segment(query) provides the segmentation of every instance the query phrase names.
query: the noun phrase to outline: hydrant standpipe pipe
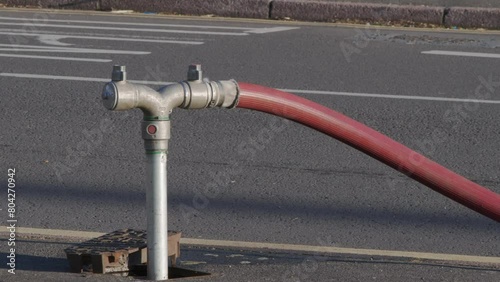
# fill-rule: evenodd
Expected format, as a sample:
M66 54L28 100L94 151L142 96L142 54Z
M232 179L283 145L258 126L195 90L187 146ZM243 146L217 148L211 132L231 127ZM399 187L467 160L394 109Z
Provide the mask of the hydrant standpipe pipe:
M449 170L418 153L382 134L333 110L292 94L261 86L245 83L239 83L240 90L238 108L245 108L268 113L295 121L324 133L365 153L442 194L500 223L500 195L477 184Z
M103 105L110 110L127 110L137 108L143 110L144 116L141 126L146 154L148 185L146 192L147 226L147 249L148 263L147 267L148 279L153 280L168 280L168 225L167 202L167 161L168 141L170 137L170 114L174 108L195 109L214 107L232 108L237 104L238 87L235 81L203 81L201 65L191 65L189 68L187 81L167 85L157 91L146 86L126 82L126 72L124 66L114 66L112 76L112 81L106 84L102 93Z
M167 201L167 151L147 151L146 156L147 165L146 167L149 181L146 193L147 225L147 266L148 278L156 280L164 280L168 279L168 224Z

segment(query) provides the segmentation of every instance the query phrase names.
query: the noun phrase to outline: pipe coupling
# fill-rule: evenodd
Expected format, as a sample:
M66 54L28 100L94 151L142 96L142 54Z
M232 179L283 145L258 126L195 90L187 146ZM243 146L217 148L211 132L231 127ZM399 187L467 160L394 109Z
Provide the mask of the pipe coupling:
M179 107L186 109L198 109L218 107L233 108L237 105L239 93L238 85L235 80L217 81L201 81L185 81L181 83L184 89L184 103Z
M168 151L168 141L170 138L170 132L171 126L169 120L160 120L162 121L154 120L143 120L141 124L142 130L142 138L144 139L145 151Z

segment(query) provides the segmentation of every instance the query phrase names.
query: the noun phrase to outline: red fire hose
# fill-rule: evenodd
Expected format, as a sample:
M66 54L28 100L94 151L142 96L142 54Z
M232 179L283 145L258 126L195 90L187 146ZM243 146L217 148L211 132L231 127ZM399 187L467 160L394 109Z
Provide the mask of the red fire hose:
M295 121L324 133L359 150L414 179L436 191L500 223L500 195L477 184L449 170L418 153L380 133L335 111L295 95L266 87L245 83L239 83L240 91L239 101L237 107L250 109L268 113Z

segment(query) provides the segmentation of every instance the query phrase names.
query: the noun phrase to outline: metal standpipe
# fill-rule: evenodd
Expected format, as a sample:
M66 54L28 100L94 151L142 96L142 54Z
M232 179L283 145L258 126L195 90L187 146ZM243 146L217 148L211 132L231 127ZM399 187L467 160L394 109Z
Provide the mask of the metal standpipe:
M102 93L103 104L108 109L117 111L138 108L143 111L144 117L141 126L146 154L147 166L148 187L146 193L147 222L148 280L168 280L168 225L167 202L167 161L168 141L170 137L170 116L174 108L178 107L186 109L198 109L216 107L233 108L237 105L239 93L238 85L234 80L218 81L203 81L201 67L200 65L190 65L188 71L188 80L168 85L157 91L146 86L126 82L126 70L124 66L113 66L112 81L106 84Z
M147 269L149 278L156 280L164 280L168 279L168 225L167 202L167 156L166 152L157 151L159 152L147 152L147 172L150 180L149 187L147 191L147 247L148 264Z
M170 133L170 120L161 120L169 117L150 116L144 118L142 125L143 137L145 145L147 164L146 171L148 179L148 185L146 193L147 225L147 239L148 273L151 273L150 278L156 280L164 280L168 279L168 226L167 199L167 160L168 140Z

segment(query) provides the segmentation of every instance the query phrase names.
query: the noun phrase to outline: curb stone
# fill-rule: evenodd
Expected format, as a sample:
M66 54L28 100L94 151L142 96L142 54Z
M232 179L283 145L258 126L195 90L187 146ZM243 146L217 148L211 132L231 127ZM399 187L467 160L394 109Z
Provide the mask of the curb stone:
M147 12L190 15L214 15L224 17L236 17L265 19L269 18L270 0L0 0L0 4L8 6L26 6L42 8L69 9L96 10L133 10L139 12Z
M381 23L388 22L409 22L441 25L443 20L444 11L444 7L401 5L374 4L368 3L348 3L313 1L301 1L275 0L272 5L271 18L278 19L288 18L297 20L330 22L339 20L340 21L352 20L357 21L377 22Z
M490 8L480 8L458 7L453 7L448 10L443 25L450 27L454 26L468 28L477 28L496 29L500 29L500 9Z

